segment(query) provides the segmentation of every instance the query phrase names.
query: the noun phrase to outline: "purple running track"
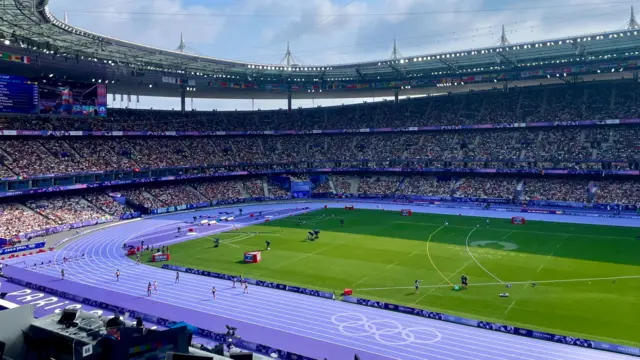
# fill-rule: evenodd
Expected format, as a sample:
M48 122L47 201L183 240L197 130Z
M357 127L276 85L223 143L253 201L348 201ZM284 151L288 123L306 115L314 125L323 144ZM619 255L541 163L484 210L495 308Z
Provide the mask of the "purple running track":
M89 234L53 253L38 255L59 260L67 253L88 255L86 259L65 264L66 280L58 280L60 268L54 266L34 269L7 268L8 275L74 294L178 321L185 321L196 326L223 333L225 324L239 327L238 334L246 339L316 358L347 359L358 353L364 359L516 360L614 360L631 358L623 355L531 339L340 302L254 286L250 288L250 294L243 294L240 289L232 289L228 281L181 273L180 284L174 284L175 274L168 271L134 263L122 254L122 243L136 239L147 238L146 234L162 229L170 229L198 214L211 214L212 209L199 212L175 214L143 220L109 228ZM294 212L291 204L244 207L246 211L279 210L278 215ZM159 294L147 299L146 283L157 279L160 285ZM176 241L174 232L164 239L153 239L158 243ZM218 299L214 302L209 291L213 285L218 289ZM237 224L250 224L252 219L246 216L237 218ZM123 272L120 281L116 282L114 274L116 268ZM484 216L508 216L496 213L488 215L485 211ZM318 208L325 204L311 204ZM330 204L339 207L344 204Z

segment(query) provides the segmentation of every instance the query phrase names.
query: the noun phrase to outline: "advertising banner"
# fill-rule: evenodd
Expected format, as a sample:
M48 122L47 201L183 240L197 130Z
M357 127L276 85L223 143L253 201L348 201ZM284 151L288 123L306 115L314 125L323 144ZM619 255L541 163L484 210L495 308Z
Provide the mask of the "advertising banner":
M46 244L46 242L37 242L39 243L35 243L10 247L0 248L0 255L7 255L20 252L40 249L44 248Z

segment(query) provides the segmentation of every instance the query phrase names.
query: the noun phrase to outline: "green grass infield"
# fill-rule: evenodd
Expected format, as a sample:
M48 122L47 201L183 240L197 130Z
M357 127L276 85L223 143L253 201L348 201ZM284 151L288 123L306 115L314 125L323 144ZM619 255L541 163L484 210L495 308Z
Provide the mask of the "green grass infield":
M171 264L271 281L340 293L346 288L354 289L354 296L405 305L476 319L503 323L543 331L640 347L637 328L640 321L640 241L636 240L640 229L617 227L529 221L524 225L512 225L508 219L487 218L413 213L410 217L400 215L399 211L325 209L314 212L171 245ZM243 263L243 252L262 249L262 263L250 264ZM469 278L468 290L452 291L453 285L459 285L462 273ZM317 241L307 241L307 232L315 229L321 230ZM151 263L148 253L141 260L158 267L163 263ZM414 290L414 280L422 280L419 293ZM220 246L215 248L212 241L216 237L220 238ZM265 240L271 241L271 250L265 251ZM508 298L498 297L502 292L510 294Z

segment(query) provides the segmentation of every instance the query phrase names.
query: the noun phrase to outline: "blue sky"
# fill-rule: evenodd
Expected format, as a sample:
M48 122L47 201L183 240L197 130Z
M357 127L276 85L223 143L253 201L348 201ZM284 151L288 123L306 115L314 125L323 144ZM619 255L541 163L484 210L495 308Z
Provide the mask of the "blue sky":
M394 37L402 55L409 56L449 50L458 50L488 46L497 43L502 23L506 26L508 39L513 43L621 29L627 20L630 6L635 3L640 10L640 1L568 0L564 1L546 0L526 1L520 0L232 0L84 0L50 0L49 4L54 14L62 19L66 10L70 24L106 35L163 48L176 49L183 31L188 52L221 58L266 63L279 63L290 40L293 55L304 65L348 63L357 61L386 59L390 55ZM203 108L223 108L208 103ZM225 101L224 106L235 108L233 104ZM284 106L278 102L276 108Z

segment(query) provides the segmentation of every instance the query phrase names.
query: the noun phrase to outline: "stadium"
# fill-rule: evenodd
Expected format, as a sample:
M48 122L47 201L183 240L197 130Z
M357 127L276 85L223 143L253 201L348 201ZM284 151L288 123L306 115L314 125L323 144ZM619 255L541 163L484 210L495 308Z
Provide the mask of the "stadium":
M1 359L448 359L613 360L639 357L640 255L640 27L632 10L624 30L510 44L504 28L496 46L401 57L395 46L391 59L344 64L301 65L288 49L282 64L226 60L177 50L167 50L119 39L72 26L52 13L48 0L6 0L0 4L0 350ZM192 99L266 99L282 101L282 110L188 111L187 100ZM147 96L180 98L180 110L110 108L109 103ZM296 99L343 99L387 97L391 100L328 107L294 108Z

